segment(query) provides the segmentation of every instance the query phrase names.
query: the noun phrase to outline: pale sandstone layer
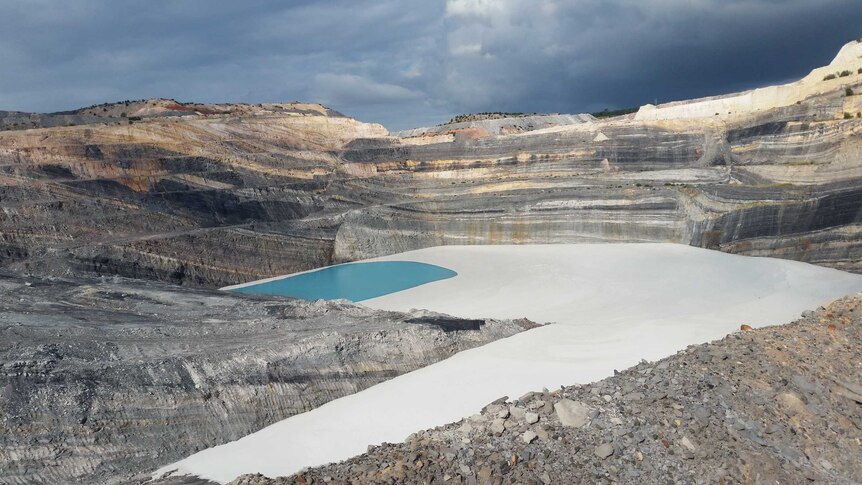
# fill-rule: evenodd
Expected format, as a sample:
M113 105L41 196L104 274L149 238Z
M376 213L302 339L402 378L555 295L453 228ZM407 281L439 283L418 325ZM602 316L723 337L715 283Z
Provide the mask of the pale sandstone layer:
M723 120L748 116L754 112L766 111L791 105L809 98L823 95L839 87L843 89L858 83L862 75L859 64L862 53L862 42L854 41L844 46L829 65L812 70L810 74L798 81L783 85L763 87L745 92L686 101L668 103L657 106L645 104L635 115L635 120L703 119L714 118Z

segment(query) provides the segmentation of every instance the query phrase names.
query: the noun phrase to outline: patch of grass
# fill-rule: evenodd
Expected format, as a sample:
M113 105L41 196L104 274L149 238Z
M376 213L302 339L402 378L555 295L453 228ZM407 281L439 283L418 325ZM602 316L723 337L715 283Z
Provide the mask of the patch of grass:
M852 96L855 94L852 88L848 87L845 90L845 95L848 97Z
M829 74L822 79L825 81L827 81L836 79L838 77L834 74Z
M444 124L450 124L491 119L496 119L516 117L522 117L535 115L535 113L505 112L485 112L481 113L477 113L457 115Z
M631 108L626 108L614 110L605 109L600 112L591 113L591 115L597 118L604 118L620 116L637 112L639 108L637 107L629 107Z
M848 119L852 119L853 117L852 113L844 112L844 116L843 116L845 120Z
M847 77L853 74L852 73L850 70L844 70L839 73L839 77Z

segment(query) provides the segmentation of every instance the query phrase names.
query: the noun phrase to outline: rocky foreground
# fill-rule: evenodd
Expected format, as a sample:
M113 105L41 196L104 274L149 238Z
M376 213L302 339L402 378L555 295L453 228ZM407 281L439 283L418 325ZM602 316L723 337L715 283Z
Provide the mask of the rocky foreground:
M426 312L399 313L374 310L342 301L316 302L236 295L222 292L179 289L169 285L112 278L84 280L26 278L0 274L0 484L129 483L133 476L148 477L152 470L205 448L238 439L267 425L482 344L517 333L534 325L528 321L462 320Z
M403 443L370 447L368 453L342 463L306 470L295 476L271 479L252 475L237 478L232 485L419 483L476 484L656 483L669 484L722 483L862 483L862 295L839 300L791 324L732 334L722 340L689 348L659 362L646 362L594 384L533 393L514 399L503 398L485 407L481 413L456 423L412 435Z

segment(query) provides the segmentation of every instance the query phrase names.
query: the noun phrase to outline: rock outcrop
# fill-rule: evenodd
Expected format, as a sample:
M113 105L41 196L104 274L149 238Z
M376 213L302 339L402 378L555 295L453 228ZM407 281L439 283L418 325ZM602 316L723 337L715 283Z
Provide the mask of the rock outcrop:
M291 477L273 478L250 475L237 478L232 485L417 483L473 483L481 485L507 483L858 483L862 477L859 443L862 438L862 386L859 363L862 358L862 295L840 300L792 324L736 333L716 342L694 346L660 362L646 362L594 384L530 393L517 399L492 403L477 415L443 427L417 432L401 444L387 444L369 449L368 453L341 463L309 469Z
M129 483L134 475L148 476L153 469L208 447L234 440L277 421L450 356L459 351L515 334L534 325L528 321L460 320L425 312L406 314L373 310L346 302L319 302L245 296L120 279L90 280L48 280L0 275L0 484Z

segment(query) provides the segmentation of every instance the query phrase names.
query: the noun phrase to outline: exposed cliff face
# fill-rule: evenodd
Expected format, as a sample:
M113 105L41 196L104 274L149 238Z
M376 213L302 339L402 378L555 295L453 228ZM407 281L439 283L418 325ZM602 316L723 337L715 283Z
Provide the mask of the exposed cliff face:
M857 236L862 218L860 121L839 119L844 98L837 93L734 124L709 125L669 122L608 121L536 131L514 136L416 146L347 149L343 156L376 176L350 182L353 189L377 195L370 207L353 211L346 216L335 239L335 257L350 259L438 244L541 243L613 241L672 241L750 254L775 255L859 271L860 250ZM415 190L406 201L403 186L409 184ZM834 106L828 118L819 113L827 106ZM391 203L393 191L402 197L400 202Z
M127 483L131 475L147 472L204 448L234 440L274 422L447 357L459 351L511 335L534 325L526 321L462 320L425 313L406 314L373 310L344 302L306 302L273 298L253 298L218 292L179 289L168 285L120 280L78 282L0 277L0 482L7 484L60 483Z
M862 96L845 96L845 86L860 90L862 60L852 44L829 66L800 82L791 101L735 109L732 116L688 117L672 115L705 101L673 103L647 117L628 116L599 120L586 116L537 116L474 122L389 135L381 126L356 121L315 105L183 105L166 99L75 111L85 125L0 132L0 264L10 269L51 274L84 273L117 274L213 287L318 267L322 265L441 244L548 243L635 241L678 242L742 253L785 257L861 272L862 174L862 118L844 119L862 111ZM856 70L833 80L816 79L824 72L859 64ZM111 114L124 108L141 120L128 124ZM100 108L115 117L98 118Z
M242 281L261 274L286 273L329 263L339 213L345 211L345 204L325 197L327 178L341 162L336 153L346 141L354 138L387 135L384 128L314 111L246 113L239 114L191 115L183 117L155 117L131 124L91 125L0 133L0 242L0 260L7 266L51 272L73 270L109 273L210 286ZM258 265L266 270L249 269Z

